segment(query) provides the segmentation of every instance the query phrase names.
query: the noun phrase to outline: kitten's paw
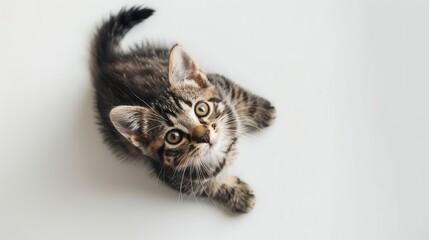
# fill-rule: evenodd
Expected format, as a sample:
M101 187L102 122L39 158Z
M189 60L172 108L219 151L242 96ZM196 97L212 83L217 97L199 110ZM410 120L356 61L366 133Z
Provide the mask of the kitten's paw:
M255 197L252 190L249 185L237 178L237 184L235 188L234 189L235 194L234 194L231 207L232 211L239 213L246 213L250 212L253 208L255 204Z
M219 188L215 196L215 200L216 200L222 203L234 212L239 213L245 213L250 212L253 208L255 204L255 197L252 190L249 185L244 182L242 182L239 178L235 177L230 177L222 183Z
M267 127L273 124L276 118L276 110L274 106L269 103L266 109L265 113L263 117L265 124L266 122L266 127Z
M257 125L258 128L261 129L269 126L273 124L273 123L276 118L276 111L275 107L270 103L271 102L265 101L254 115Z

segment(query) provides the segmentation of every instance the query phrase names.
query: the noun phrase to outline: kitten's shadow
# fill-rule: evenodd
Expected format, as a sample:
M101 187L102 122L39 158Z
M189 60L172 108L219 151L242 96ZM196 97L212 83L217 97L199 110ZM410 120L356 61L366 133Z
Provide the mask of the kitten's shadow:
M78 185L78 188L83 188L94 193L105 194L105 193L112 194L132 195L138 197L155 199L160 201L164 204L178 204L178 193L167 187L163 183L152 176L147 168L143 163L133 162L122 162L117 159L103 142L96 123L92 87L88 84L84 98L82 100L80 110L76 116L76 121L73 127L73 133L71 137L70 148L74 155L69 160L67 172L70 172L71 181ZM235 215L223 207L218 204L215 207L213 202L207 199L198 199L198 205L206 207L214 207L231 216ZM188 196L183 198L183 202L192 202L198 207L194 196Z

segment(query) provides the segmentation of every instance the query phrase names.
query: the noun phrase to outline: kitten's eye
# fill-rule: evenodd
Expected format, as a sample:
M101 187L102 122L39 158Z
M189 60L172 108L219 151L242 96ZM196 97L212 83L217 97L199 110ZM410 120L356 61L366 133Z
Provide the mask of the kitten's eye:
M183 138L183 133L180 131L176 129L172 129L174 130L171 130L167 133L165 138L168 143L173 144L178 144Z
M195 107L195 114L199 117L203 117L207 116L210 110L209 106L206 102L200 101L202 102L197 103Z

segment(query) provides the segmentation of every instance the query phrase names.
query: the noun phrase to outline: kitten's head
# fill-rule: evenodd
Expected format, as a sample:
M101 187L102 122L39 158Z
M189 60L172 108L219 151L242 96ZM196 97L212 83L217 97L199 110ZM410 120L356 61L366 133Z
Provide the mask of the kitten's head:
M171 50L169 62L169 86L163 94L158 97L156 101L149 105L141 106L116 106L110 113L110 118L114 126L128 141L141 150L143 154L150 157L157 166L176 171L188 171L191 178L203 178L213 176L220 172L224 165L227 157L231 152L237 139L237 121L236 116L228 100L224 98L210 82L205 74L201 71L193 60L184 52L180 46L176 45Z

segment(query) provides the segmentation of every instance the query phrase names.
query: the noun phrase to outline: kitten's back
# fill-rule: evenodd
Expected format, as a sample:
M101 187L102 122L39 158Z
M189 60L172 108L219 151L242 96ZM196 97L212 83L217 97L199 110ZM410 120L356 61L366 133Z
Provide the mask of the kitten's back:
M99 27L94 37L92 44L92 50L91 69L96 97L96 105L98 112L98 122L105 141L118 155L126 158L135 155L139 157L140 153L135 147L131 146L125 138L120 134L116 130L109 118L109 113L113 107L121 105L148 105L158 97L168 87L168 73L167 71L169 50L160 46L146 44L134 49L129 53L124 53L121 49L119 44L122 39L131 28L149 17L153 14L154 10L146 8L136 7L126 9L122 9L117 15L113 15Z

